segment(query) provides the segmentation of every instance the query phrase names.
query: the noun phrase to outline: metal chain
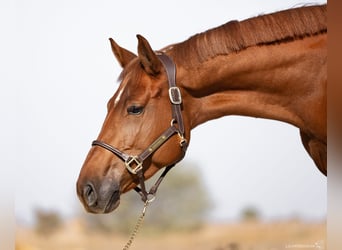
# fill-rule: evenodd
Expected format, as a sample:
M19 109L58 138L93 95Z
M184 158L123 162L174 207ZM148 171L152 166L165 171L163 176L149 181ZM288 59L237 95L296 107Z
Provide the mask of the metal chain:
M128 250L132 244L136 236L139 231L139 230L143 223L147 207L150 202L148 199L144 204L144 206L142 212L142 213L138 219L137 223L132 232L128 241L124 247L123 250Z

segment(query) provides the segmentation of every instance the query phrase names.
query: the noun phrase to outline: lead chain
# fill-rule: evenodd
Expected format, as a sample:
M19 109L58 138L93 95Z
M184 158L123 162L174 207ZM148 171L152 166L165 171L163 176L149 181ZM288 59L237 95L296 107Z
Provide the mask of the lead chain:
M136 236L139 231L139 230L143 223L147 207L150 202L147 200L144 204L143 211L142 209L142 213L139 217L136 225L135 226L133 231L132 232L128 241L124 247L123 250L128 250L132 244Z

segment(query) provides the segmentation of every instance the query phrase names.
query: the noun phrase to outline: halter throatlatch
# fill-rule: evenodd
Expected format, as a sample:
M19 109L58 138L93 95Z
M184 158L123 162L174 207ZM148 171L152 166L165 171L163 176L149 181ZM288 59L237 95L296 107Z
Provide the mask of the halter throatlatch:
M169 88L169 94L172 110L172 119L170 123L170 127L163 133L146 149L138 155L129 155L110 145L104 142L96 140L92 142L92 146L100 146L111 152L123 160L126 168L130 173L138 176L140 187L135 187L135 190L140 194L143 201L145 202L151 202L155 199L155 195L161 182L170 169L179 161L184 157L187 147L187 140L185 139L184 132L185 132L183 119L181 111L182 98L180 90L176 85L176 67L172 59L165 54L158 52L157 55L166 70ZM178 161L167 165L160 177L147 193L146 191L143 165L144 161L169 139L176 134L180 137L180 145L183 155Z

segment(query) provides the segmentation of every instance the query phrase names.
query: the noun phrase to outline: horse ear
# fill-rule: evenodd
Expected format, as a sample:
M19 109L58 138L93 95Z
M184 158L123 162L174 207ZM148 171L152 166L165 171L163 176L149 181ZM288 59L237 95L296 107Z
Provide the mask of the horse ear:
M120 64L123 68L133 59L137 56L133 53L121 47L111 38L109 38L111 45L111 46L113 53Z
M138 55L142 65L147 73L151 75L156 75L159 73L162 66L160 61L148 42L145 38L140 35L137 35L138 41Z

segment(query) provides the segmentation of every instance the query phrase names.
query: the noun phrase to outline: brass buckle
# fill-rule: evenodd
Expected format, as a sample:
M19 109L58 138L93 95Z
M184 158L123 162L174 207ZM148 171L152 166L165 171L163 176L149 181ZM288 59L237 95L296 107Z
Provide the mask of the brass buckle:
M143 163L139 161L138 157L136 156L131 156L125 161L125 165L128 171L131 173L135 175L141 170L142 170L143 166L142 165ZM132 163L138 165L134 168L132 168L131 165Z

